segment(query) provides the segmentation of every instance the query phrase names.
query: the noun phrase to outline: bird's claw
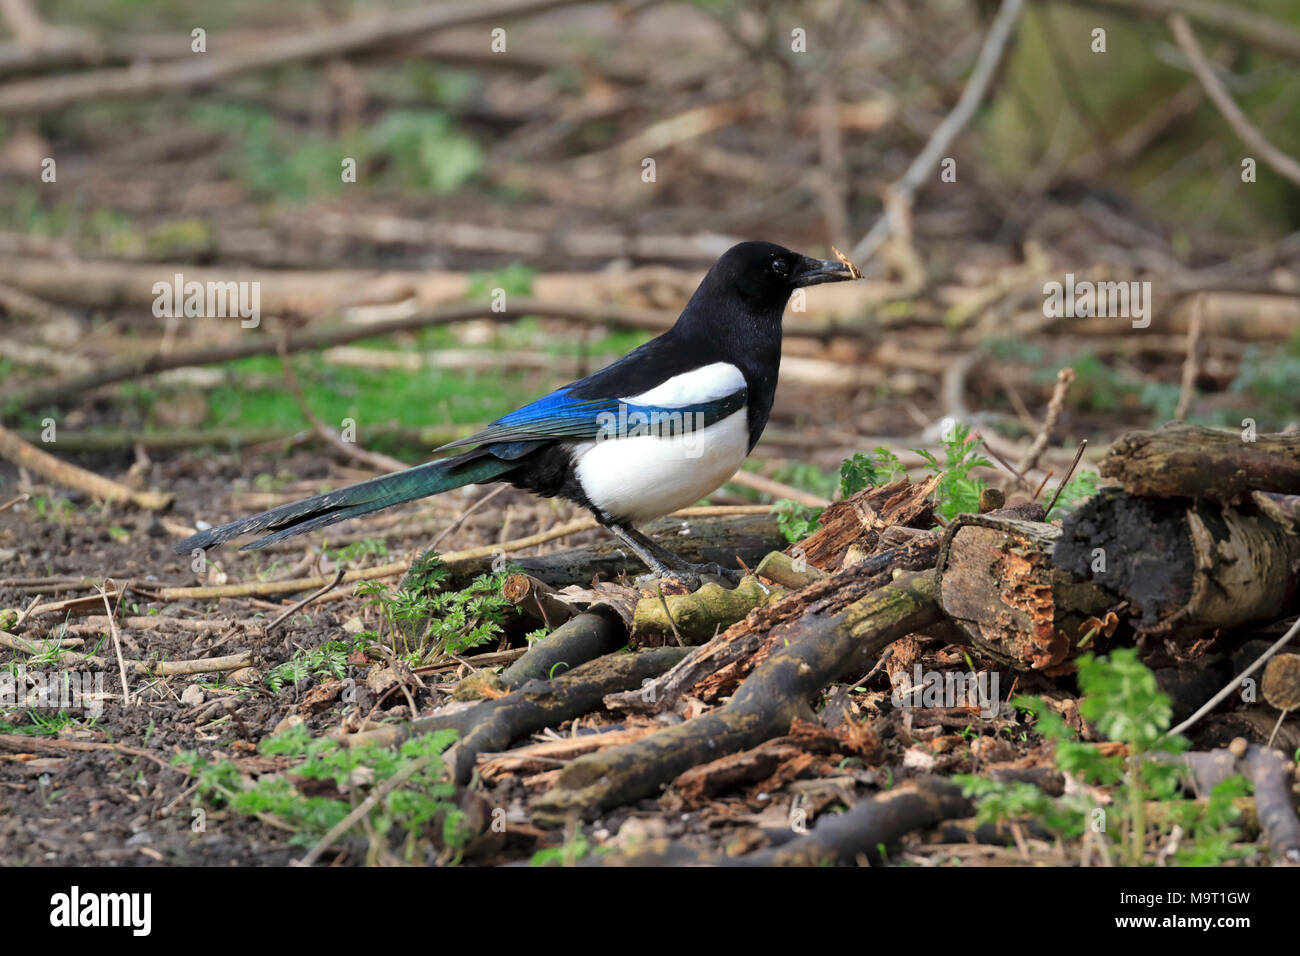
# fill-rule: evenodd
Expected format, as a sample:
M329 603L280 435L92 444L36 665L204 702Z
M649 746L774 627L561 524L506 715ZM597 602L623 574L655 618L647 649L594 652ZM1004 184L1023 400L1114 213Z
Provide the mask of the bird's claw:
M670 569L663 577L670 578L681 583L692 592L698 590L705 582L705 578L719 578L729 587L737 586L745 575L742 571L722 567L716 563L690 564L683 562L683 567Z

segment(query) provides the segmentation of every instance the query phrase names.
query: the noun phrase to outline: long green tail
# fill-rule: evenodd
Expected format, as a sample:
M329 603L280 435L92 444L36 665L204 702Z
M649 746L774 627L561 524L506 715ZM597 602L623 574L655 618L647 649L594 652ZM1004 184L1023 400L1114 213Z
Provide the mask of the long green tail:
M209 548L242 534L270 529L274 532L244 546L241 550L258 549L273 542L355 517L466 485L491 480L516 467L516 462L502 460L482 451L474 451L459 456L425 464L288 504L218 527L202 531L173 546L177 553Z

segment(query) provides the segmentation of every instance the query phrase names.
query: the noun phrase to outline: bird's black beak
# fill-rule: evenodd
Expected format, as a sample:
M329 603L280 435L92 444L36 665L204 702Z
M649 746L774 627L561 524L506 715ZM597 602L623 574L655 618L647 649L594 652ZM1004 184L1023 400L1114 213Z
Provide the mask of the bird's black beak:
M830 282L836 282L860 278L861 274L850 263L833 260L821 260L808 257L804 257L792 276L792 284L797 288Z

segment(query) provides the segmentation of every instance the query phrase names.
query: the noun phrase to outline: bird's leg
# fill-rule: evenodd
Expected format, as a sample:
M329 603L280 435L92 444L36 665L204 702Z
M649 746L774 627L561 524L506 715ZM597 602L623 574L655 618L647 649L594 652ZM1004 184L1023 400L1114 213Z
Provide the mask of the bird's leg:
M699 586L701 574L720 577L733 584L738 583L743 576L742 572L724 568L715 563L692 564L634 528L611 523L605 526L622 541L658 576L676 578L694 589Z

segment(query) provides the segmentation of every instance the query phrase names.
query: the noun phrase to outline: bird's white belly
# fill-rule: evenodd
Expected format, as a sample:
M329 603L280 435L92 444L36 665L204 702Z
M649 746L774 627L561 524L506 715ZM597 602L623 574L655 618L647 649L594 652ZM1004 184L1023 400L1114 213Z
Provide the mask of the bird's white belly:
M736 472L748 453L748 415L745 407L708 427L666 437L661 435L641 435L584 443L573 448L576 477L593 505L613 517L633 523L649 521L690 505L717 489Z

